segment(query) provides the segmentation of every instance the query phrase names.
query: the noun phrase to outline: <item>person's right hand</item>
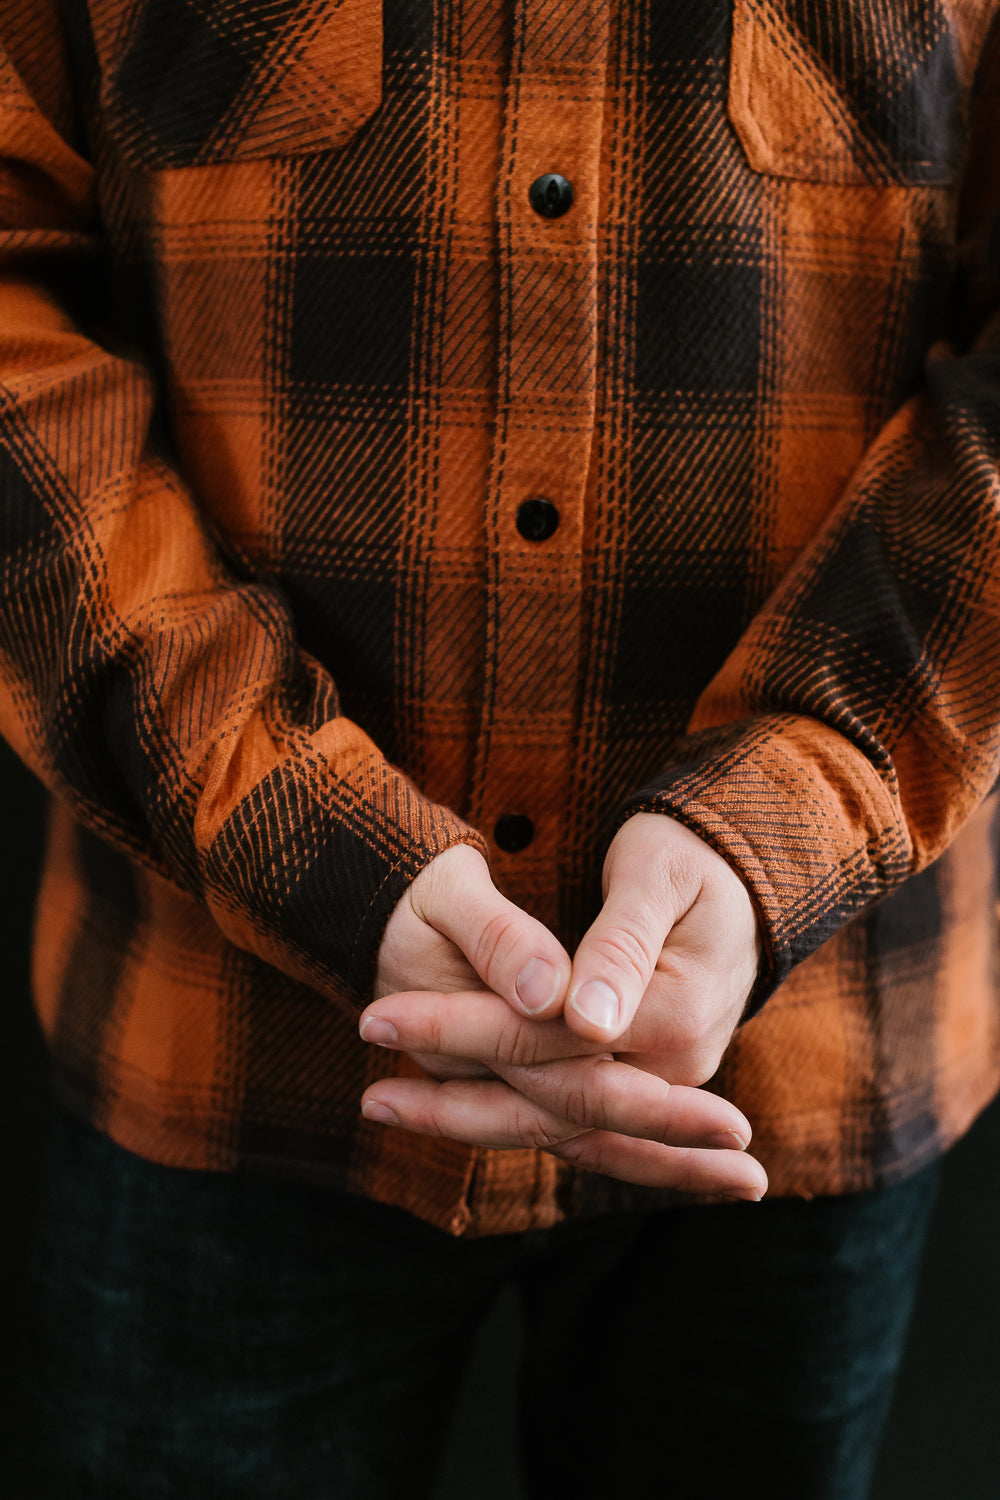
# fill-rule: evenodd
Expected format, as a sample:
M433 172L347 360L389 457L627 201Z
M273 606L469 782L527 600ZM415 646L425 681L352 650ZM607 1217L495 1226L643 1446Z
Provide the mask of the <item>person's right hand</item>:
M559 1012L570 980L571 960L559 942L544 926L501 895L493 883L486 860L473 847L459 844L440 853L418 874L391 915L378 953L374 997L413 991L445 992L487 990L502 997L520 1016L543 1019ZM415 1059L434 1078L484 1076L490 1069L473 1060L414 1053Z

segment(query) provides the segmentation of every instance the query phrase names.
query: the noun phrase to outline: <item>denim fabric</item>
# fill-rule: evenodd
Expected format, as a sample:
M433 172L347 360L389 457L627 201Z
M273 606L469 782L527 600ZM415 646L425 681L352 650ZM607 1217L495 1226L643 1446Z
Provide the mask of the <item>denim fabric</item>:
M37 1472L23 1493L37 1500L417 1500L430 1492L461 1373L478 1325L505 1283L516 1283L526 1312L522 1437L526 1492L532 1497L658 1495L857 1500L864 1496L905 1328L937 1173L931 1168L893 1189L842 1198L689 1208L568 1223L549 1231L472 1241L454 1240L398 1210L320 1189L255 1178L182 1171L146 1162L64 1116L57 1123L41 1258Z

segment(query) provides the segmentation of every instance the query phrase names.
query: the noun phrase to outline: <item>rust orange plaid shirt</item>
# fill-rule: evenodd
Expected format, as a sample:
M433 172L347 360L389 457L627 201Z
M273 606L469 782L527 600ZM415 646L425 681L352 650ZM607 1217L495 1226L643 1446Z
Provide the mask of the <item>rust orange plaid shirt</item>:
M999 1075L994 800L1000 725L1000 43L991 0L0 0L0 723L54 794L34 972L62 1100L131 1149L167 1164L280 1172L393 1201L456 1233L489 1234L652 1199L528 1150L504 1154L382 1130L359 1119L362 1088L399 1061L357 1039L382 928L408 881L435 853L460 840L479 844L503 890L573 946L598 908L601 859L616 825L634 809L669 811L711 841L750 885L767 937L766 1004L737 1034L716 1085L748 1114L775 1193L839 1192L893 1179L942 1150L992 1097ZM537 212L528 191L547 172L567 178L573 203L557 217Z

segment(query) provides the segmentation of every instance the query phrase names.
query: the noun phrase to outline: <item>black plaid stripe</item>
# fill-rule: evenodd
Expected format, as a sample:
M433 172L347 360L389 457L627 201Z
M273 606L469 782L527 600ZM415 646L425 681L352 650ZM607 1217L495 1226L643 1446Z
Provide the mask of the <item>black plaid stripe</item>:
M959 165L962 142L962 100L958 74L958 42L951 7L943 0L910 0L902 7L897 0L867 0L863 7L854 0L782 0L784 9L799 35L848 100L860 126L882 151L890 169L907 181L933 181Z
M120 111L125 135L133 152L168 166L210 159L218 143L231 133L251 86L265 91L267 59L273 59L280 39L304 13L300 0L144 0L137 10L126 48L113 78L112 97Z
M428 260L427 179L434 101L428 85L434 11L399 0L385 5L385 97L380 116L346 164L334 157L303 158L295 167L288 186L294 208L285 227L287 246L273 294L272 383L283 547L281 575L303 643L320 660L344 663L336 681L344 712L364 723L390 759L399 758L402 736L395 709L417 644L399 626L414 581L402 550L411 502L409 480L416 360L426 356L415 341L418 295ZM339 559L335 575L329 558Z
M329 1180L331 1172L346 1177L351 1169L355 1149L356 1109L348 1102L358 1099L369 1081L372 1059L358 1038L355 1021L304 984L299 984L250 954L233 951L226 977L233 1001L233 1092L229 1139L221 1142L244 1163L271 1171L276 1157L298 1162L297 1176ZM314 1038L308 1058L303 1058L299 1039L305 1030ZM266 1005L246 1006L248 992L266 998Z
M298 8L296 0L271 0L247 4L247 0L212 0L212 4L191 0L148 0L139 11L138 20L115 79L116 93L125 100L135 128L161 159L175 163L196 159L207 152L214 136L224 134L225 117L233 110L265 56Z
M379 102L378 57L365 61L361 76L352 67L346 80L329 76L329 26L339 27L345 52L359 44L358 28L378 27L380 0L194 0L139 0L123 15L123 7L98 0L92 7L104 69L103 98L119 149L134 166L166 168L266 156L290 151L311 152L348 139Z
M229 903L259 934L261 951L266 952L278 931L296 970L351 1005L364 1001L373 984L375 947L391 912L423 862L455 839L457 824L422 810L417 794L389 772L382 775L363 806L358 804L356 789L330 786L330 771L319 756L311 759L305 753L265 778L242 801L216 839L205 860L205 874L223 909ZM416 857L410 838L416 826L423 828L423 856Z
M129 633L107 608L101 592L101 564L87 553L91 539L43 441L56 438L61 412L53 412L39 439L12 406L5 425L7 442L0 447L0 475L8 555L44 582L34 608L25 616L7 606L5 616L18 631L2 643L23 687L34 684L34 714L27 733L36 744L45 746L45 771L76 806L99 808L100 831L131 848L149 863L160 864L149 837L145 807L150 751L164 769L154 722L156 701L146 662L137 659ZM181 841L175 848L178 869L195 888L199 883L190 846ZM7 575L7 588L19 589L17 565ZM84 639L88 641L85 664L74 659ZM168 813L164 831L184 826ZM174 787L182 803L189 789Z
M635 215L639 230L633 273L634 333L627 399L630 494L623 498L614 542L622 560L619 611L608 657L613 664L605 691L615 760L641 781L660 768L685 724L699 692L734 646L752 609L755 583L748 544L759 532L764 496L756 456L762 414L768 411L769 364L761 313L768 271L762 184L748 169L728 135L725 91L729 6L719 1L670 19L653 3L643 13L646 52L634 59L644 90L643 164ZM713 172L703 170L706 141L713 142ZM706 225L711 224L711 254L705 255Z

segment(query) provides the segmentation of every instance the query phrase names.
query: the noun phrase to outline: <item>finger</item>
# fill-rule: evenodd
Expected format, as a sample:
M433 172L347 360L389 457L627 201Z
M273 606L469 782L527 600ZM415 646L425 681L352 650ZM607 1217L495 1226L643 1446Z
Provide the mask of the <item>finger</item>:
M528 1067L561 1059L604 1055L609 1050L605 1042L584 1040L559 1018L551 1021L530 1021L519 1018L501 998L484 991L444 992L418 991L387 996L369 1006L360 1017L359 1030L364 1041L410 1054L431 1077L482 1076L508 1066ZM657 1006L659 975L647 989L647 1001L622 1040L629 1050L615 1049L618 1060L675 1084L698 1086L715 1073L721 1046L701 1046L702 1034L678 1022L679 1006L673 1005L669 1034L672 1048L664 1048L662 1016Z
M676 1076L682 1065L670 1053L658 1059L639 1053L621 1056L609 1067L606 1049L575 1036L562 1021L536 1022L520 1020L498 996L477 992L432 994L424 991L392 996L372 1004L362 1015L359 1029L364 1040L409 1054L433 1078L440 1080L497 1073L540 1105L578 1125L685 1143L707 1141L709 1134L731 1132L735 1139L714 1144L745 1145L752 1134L746 1118L729 1102L684 1085L690 1080ZM672 1091L666 1079L683 1086ZM681 1135L667 1135L670 1129L681 1130Z
M488 1078L496 1075L488 1065L469 1059L455 1057L444 1054L431 1054L408 1052L408 1056L432 1079L439 1081L454 1079Z
M538 1108L502 1081L456 1081L441 1083L412 1079L381 1080L365 1092L361 1112L370 1120L395 1124L412 1131L494 1149L538 1148L548 1150L586 1169L608 1173L626 1181L652 1186L675 1187L687 1192L762 1196L767 1179L759 1163L742 1151L678 1147L601 1132L579 1132L567 1121Z
M457 945L486 985L522 1014L534 1017L555 1015L561 1010L572 969L568 954L551 932L505 897L494 887L485 859L469 846L457 846L430 863L412 885L410 899L418 916Z
M497 1149L546 1148L578 1132L579 1128L539 1107L500 1079L435 1081L407 1078L381 1079L367 1090L362 1100L362 1112L367 1119L381 1119L421 1134L436 1135L468 1144ZM377 1108L390 1110L396 1118L389 1120Z
M700 1089L670 1084L657 1076L605 1055L556 1061L535 1067L500 1067L499 1074L509 1084L552 1115L589 1130L599 1130L680 1146L693 1145L742 1150L750 1143L751 1127L743 1114L728 1101Z
M668 1188L700 1196L713 1195L736 1201L759 1201L767 1191L767 1178L763 1168L754 1158L737 1152L670 1147L647 1141L634 1141L622 1136L599 1131L592 1131L549 1149L551 1153L582 1169L611 1176L637 1185Z
M491 1067L497 1064L525 1065L608 1050L599 1043L588 1042L571 1032L561 1019L528 1021L517 1015L499 996L485 991L438 992L416 991L384 997L370 1005L361 1015L359 1029L363 1040L413 1054L433 1054L485 1063Z
M574 1134L584 1129L599 1129L674 1145L697 1145L744 1150L751 1138L751 1127L743 1114L730 1102L699 1089L672 1085L655 1075L606 1056L580 1057L527 1067L499 1067L498 1077L532 1105L535 1113L519 1115L513 1123L504 1120L503 1130L522 1129L525 1120L543 1120L546 1131L557 1129L563 1134ZM502 1089L489 1094L472 1092L467 1099L491 1109L495 1099L513 1103ZM431 1075L438 1081L468 1081L470 1074L456 1074L444 1066ZM547 1144L506 1134L504 1145Z

